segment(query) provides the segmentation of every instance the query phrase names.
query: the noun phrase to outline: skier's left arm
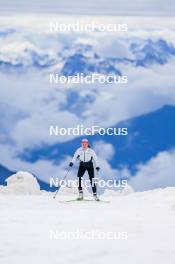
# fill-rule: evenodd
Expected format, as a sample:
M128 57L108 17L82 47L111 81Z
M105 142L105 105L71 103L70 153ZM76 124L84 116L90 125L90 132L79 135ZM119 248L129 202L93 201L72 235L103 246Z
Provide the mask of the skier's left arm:
M98 159L96 154L95 151L92 150L92 157L95 162L97 172L98 171L100 170Z

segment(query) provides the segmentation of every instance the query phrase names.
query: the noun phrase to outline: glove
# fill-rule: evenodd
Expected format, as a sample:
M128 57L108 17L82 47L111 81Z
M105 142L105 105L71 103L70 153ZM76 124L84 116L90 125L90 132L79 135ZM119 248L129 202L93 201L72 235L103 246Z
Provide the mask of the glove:
M99 171L100 169L100 167L96 167L96 170Z
M72 167L73 165L72 161L71 163L70 161L69 166Z

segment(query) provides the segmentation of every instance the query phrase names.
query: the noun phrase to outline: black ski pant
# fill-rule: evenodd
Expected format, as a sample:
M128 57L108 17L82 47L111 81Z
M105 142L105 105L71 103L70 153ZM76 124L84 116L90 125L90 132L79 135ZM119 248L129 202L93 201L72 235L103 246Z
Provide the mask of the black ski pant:
M90 162L80 162L80 166L79 167L77 176L78 178L78 188L79 192L82 192L82 178L85 172L87 171L89 176L89 178L92 188L93 193L96 194L97 191L95 182L94 181L94 169L92 161L88 161Z

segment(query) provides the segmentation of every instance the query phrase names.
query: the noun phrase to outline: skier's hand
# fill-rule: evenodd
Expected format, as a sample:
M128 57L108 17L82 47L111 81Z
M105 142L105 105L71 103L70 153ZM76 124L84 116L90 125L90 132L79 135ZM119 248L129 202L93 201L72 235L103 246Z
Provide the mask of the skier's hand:
M99 171L100 169L100 167L96 167L96 170Z
M72 167L73 165L72 161L71 163L70 161L69 166Z

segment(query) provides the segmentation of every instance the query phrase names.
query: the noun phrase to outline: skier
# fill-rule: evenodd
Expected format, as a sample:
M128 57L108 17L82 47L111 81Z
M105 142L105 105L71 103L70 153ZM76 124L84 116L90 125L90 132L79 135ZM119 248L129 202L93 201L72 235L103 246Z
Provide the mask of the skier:
M91 183L93 194L94 199L97 201L99 201L99 199L97 195L97 190L96 185L94 182L94 170L93 161L95 161L96 169L98 172L100 169L95 151L90 148L89 144L88 139L83 139L81 143L82 146L76 150L76 151L71 162L69 164L70 167L72 167L77 158L80 162L78 171L77 175L78 179L78 183L79 197L78 196L77 200L83 200L83 192L81 183L82 179L83 176L86 170L88 171L90 183Z

